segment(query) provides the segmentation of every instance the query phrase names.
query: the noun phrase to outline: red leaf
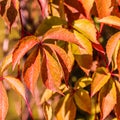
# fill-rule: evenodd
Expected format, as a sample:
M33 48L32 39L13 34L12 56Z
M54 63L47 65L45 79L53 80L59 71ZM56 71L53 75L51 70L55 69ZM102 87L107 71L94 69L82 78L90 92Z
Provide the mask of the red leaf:
M49 52L44 49L43 50L43 55L44 53L41 67L41 74L43 82L48 89L52 89L50 90L57 92L55 91L59 91L58 88L60 86L61 82L61 76L62 78L61 73L61 69L59 65L55 59L51 56Z
M90 18L90 13L91 9L93 6L94 0L77 0L81 2L85 10L85 11L87 18Z
M42 15L44 19L45 18L48 16L48 1L46 0L38 0L42 11Z
M39 77L40 69L40 52L38 47L34 49L25 62L23 74L23 77L26 85L31 92L33 96L34 95L34 91L38 77Z
M101 115L101 120L104 120L110 113L113 109L116 103L116 90L115 83L111 80L103 87L105 88L102 88L101 92L100 90L100 94L99 98L100 96L100 100L99 103L100 101Z
M105 53L104 49L101 44L98 44L92 43L92 45L94 48L95 49L100 52L104 55L105 55Z
M8 110L8 99L6 91L1 81L0 82L0 120L5 120Z
M100 18L105 17L110 15L113 9L113 7L115 0L95 0L96 5L98 13L98 14Z
M78 45L83 48L84 48L76 38L74 34L66 29L64 28L56 27L58 28L53 28L51 29L47 32L46 33L43 38L43 42L44 41L47 39L61 40L63 41L70 42L71 42Z
M106 51L108 59L109 65L112 59L113 54L116 47L120 38L120 32L118 32L116 33L110 37L110 38L107 43L106 47Z
M15 50L13 52L12 61L13 65L13 69L14 69L16 65L19 61L26 53L27 52L39 42L39 40L34 36L28 36L26 37L25 37L20 40L15 48Z
M57 55L59 63L60 64L61 64L63 70L66 84L68 84L69 74L71 71L72 67L72 63L69 57L65 51L63 51L65 50L61 48L56 45L50 44L44 44L46 45L52 49L54 50L52 51L55 51Z

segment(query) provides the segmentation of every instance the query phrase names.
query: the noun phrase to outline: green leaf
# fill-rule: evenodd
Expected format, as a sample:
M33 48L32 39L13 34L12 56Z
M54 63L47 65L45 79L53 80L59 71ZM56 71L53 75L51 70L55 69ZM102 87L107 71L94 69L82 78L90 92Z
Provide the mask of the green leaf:
M118 32L116 33L110 37L107 43L106 47L106 51L108 59L109 65L112 59L112 57L116 47L117 47L118 42L120 39L120 32Z
M25 101L26 99L26 95L25 88L22 82L18 79L11 76L5 76L4 78L6 82L7 80L7 84L8 82L9 84L13 90L14 90L20 94L24 99Z
M98 68L97 71L93 74L92 78L93 80L91 86L91 96L93 96L106 84L110 78L111 75L110 74L106 68L102 67L100 68Z
M32 35L33 36L27 36L23 38L20 40L19 41L15 48L13 52L12 61L13 65L13 69L14 69L16 65L25 54L32 48L37 44L39 43L39 40L36 38L38 37L36 37Z
M99 43L96 38L96 29L93 23L90 21L86 19L79 19L74 22L74 26L73 27L82 34L88 39L97 44L99 44Z
M110 113L113 109L116 103L117 98L116 97L116 89L115 84L111 78L110 80L101 90L99 95L99 99L101 111L101 120L104 120Z
M0 120L5 120L8 110L8 105L9 107L8 103L8 99L7 94L2 82L0 80Z
M56 108L56 119L59 120L75 120L76 112L76 108L75 104L73 100L73 97L69 94L67 94L67 95L60 99L60 100Z
M57 40L59 40L73 43L78 45L82 48L84 48L81 44L76 38L73 33L64 28L58 27L54 28L53 28L48 31L47 31L43 37L43 39L44 43L46 39Z
M44 54L43 56L41 68L41 74L43 82L47 88L53 90L51 91L59 92L59 91L58 89L61 83L62 76L61 75L62 71L61 73L61 69L58 63L50 54L47 50L43 49Z
M97 21L99 22L110 25L112 25L120 27L120 18L116 16L110 16L112 15L105 17Z
M24 67L23 74L24 81L29 90L31 91L32 95L34 95L34 90L36 86L37 81L40 73L40 52L39 47L36 47L30 54L26 60L25 63Z
M91 101L88 91L87 91L83 89L81 89L77 90L74 94L74 96L75 102L80 109L86 112L91 113Z
M46 18L38 27L35 33L36 36L39 36L44 34L45 33L54 26L62 25L66 24L66 20L65 22L64 20L60 18L55 16L51 16L51 17Z

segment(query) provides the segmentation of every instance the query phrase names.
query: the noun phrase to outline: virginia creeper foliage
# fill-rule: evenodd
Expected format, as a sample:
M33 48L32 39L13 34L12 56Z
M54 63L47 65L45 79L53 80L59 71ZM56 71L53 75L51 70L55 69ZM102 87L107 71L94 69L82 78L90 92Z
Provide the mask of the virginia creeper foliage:
M8 100L9 96L9 90L12 89L23 98L28 110L28 116L24 119L36 119L32 112L31 101L34 100L38 109L43 108L44 119L39 117L37 119L55 120L68 120L85 119L96 120L115 119L120 120L120 40L120 1L118 0L33 0L26 2L15 0L0 0L0 10L1 20L3 19L6 26L7 32L8 35L12 33L12 29L15 25L19 27L20 36L16 43L12 47L10 51L6 56L2 58L0 66L0 120L6 120L8 113L10 104ZM32 8L37 9L37 6L39 9L36 14L32 14ZM24 12L25 6L30 7ZM32 7L26 6L29 2ZM38 21L37 25L35 22L36 18ZM20 112L18 116L23 116Z

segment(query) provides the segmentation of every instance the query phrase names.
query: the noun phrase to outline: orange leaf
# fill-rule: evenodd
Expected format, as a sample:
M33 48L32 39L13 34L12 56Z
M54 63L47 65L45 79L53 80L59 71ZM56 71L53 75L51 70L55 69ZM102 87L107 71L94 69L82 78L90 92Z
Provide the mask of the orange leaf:
M23 38L22 38L18 43L13 52L13 58L12 56L13 61L12 59L13 66L13 70L14 69L16 65L19 61L26 53L27 52L39 42L39 40L34 36L27 36Z
M108 72L105 68L101 67L102 68L98 68L96 72L94 73L92 79L93 77L93 80L91 86L91 96L93 96L105 85L108 81L110 77L110 73L108 73Z
M90 13L91 9L93 6L94 0L79 0L82 4L85 10L85 12L88 19L90 17Z
M59 91L58 88L60 86L61 82L61 76L62 78L61 73L61 69L58 63L57 62L50 54L47 50L43 49L44 54L43 57L41 68L41 74L43 82L48 89L52 89L50 90L57 92L55 91Z
M109 16L105 17L97 21L99 22L110 25L112 25L120 27L120 18L116 16Z
M115 112L118 120L120 119L120 83L117 81L115 81L116 85L117 97L117 102L115 106Z
M17 92L26 100L26 98L25 87L24 86L20 80L11 76L5 76L4 78L7 82L7 84L8 82L11 87L12 88Z
M73 97L69 94L66 95L66 96L61 99L60 100L57 106L56 111L56 116L57 120L75 120L76 111L76 107L74 101L73 102Z
M106 51L108 59L109 65L112 59L113 54L117 45L120 38L120 32L118 32L116 33L110 37L110 38L107 43L106 47Z
M119 73L119 81L120 79L120 48L119 48L117 56L117 65Z
M1 81L0 82L0 120L5 120L8 110L8 105L9 107L8 103L8 99L6 91Z
M68 84L69 73L71 72L72 67L72 63L69 57L65 51L63 51L65 50L61 48L56 45L50 44L44 44L47 46L52 49L54 50L52 51L55 51L58 58L59 63L62 67L64 74L65 79L64 77L66 84Z
M96 5L99 17L102 18L110 15L113 9L113 4L115 0L95 0Z
M86 90L82 89L80 89L76 91L74 95L74 98L77 105L80 109L89 113L91 113L91 100L89 94Z
M78 45L83 48L84 48L76 38L73 33L64 28L58 27L50 29L48 32L47 31L43 38L43 42L44 41L47 39L61 40L63 41L70 42L71 42Z
M110 81L104 86L100 92L100 96L98 97L100 97L99 101L100 99L99 103L100 101L101 115L101 120L104 120L110 113L113 109L116 103L116 98L117 100L116 95L116 89L115 84L110 78Z
M29 56L25 62L23 73L23 77L26 85L31 92L33 96L34 95L34 91L36 84L37 81L40 73L40 51L38 47L36 47Z

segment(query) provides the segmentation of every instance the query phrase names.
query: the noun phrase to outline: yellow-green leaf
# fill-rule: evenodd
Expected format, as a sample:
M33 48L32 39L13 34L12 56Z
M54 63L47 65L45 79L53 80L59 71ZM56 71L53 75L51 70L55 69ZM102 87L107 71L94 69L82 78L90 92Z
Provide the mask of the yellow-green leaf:
M80 109L86 112L91 113L91 99L89 95L88 91L87 91L83 89L81 89L77 90L74 94L74 96L75 102Z
M97 32L95 27L93 23L89 20L85 19L79 19L74 22L74 26L73 27L78 31L83 34L86 38L97 44L99 44L99 43L96 38L96 32Z
M12 63L12 54L10 54L6 56L4 60L3 58L3 60L1 68L1 72L4 72L8 66Z
M91 96L95 95L108 81L110 77L110 74L106 68L102 67L100 68L98 68L96 72L93 74L92 78L93 80L91 86Z

